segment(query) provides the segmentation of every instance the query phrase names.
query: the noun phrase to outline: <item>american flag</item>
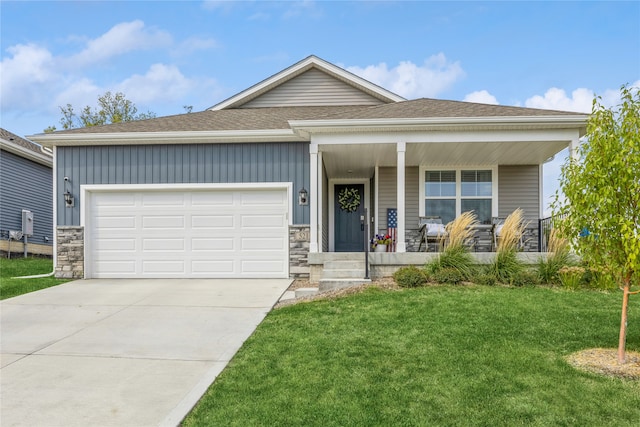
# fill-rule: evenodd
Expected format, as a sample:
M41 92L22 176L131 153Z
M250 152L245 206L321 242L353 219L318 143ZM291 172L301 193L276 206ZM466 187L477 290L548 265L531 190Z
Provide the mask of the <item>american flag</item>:
M397 209L393 208L389 208L387 211L387 226L388 224L387 234L391 236L392 242L387 249L390 252L396 252L397 223Z

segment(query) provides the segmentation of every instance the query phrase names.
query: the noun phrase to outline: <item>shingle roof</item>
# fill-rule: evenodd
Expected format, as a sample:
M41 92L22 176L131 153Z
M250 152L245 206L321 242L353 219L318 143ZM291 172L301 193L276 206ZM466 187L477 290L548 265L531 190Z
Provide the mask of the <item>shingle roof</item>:
M358 110L342 112L332 115L331 119L395 119L418 118L466 118L489 117L548 116L582 114L573 112L527 108L511 106L493 105L467 102L423 98L414 100L405 101L370 107Z
M317 120L328 119L333 120L431 118L448 118L536 116L556 116L580 114L571 112L485 104L422 98L416 100L404 101L376 106L324 106L302 107L242 108L199 112L99 126L89 127L56 132L56 134L83 134L137 132L158 132L256 130L289 129L288 120Z
M199 112L135 121L75 129L55 133L58 134L138 132L212 131L242 130L289 129L288 120L304 120L322 117L332 114L339 114L356 111L368 107L358 106L317 106L315 107L283 107L243 109L231 109L214 111L210 110Z
M42 151L40 145L34 143L2 128L0 128L0 137L5 141L29 150L39 154L49 154Z

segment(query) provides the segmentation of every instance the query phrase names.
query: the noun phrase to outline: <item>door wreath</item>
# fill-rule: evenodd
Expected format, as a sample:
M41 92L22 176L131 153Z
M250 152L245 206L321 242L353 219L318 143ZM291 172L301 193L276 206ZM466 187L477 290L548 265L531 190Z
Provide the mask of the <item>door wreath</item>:
M348 212L353 212L357 210L361 202L361 198L359 192L357 188L352 188L344 187L340 192L338 196L338 201L341 209Z

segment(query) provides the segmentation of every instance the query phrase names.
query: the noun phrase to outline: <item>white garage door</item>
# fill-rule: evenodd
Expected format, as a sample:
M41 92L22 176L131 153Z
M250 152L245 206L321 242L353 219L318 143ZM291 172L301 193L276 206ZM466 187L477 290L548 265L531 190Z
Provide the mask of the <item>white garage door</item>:
M90 194L86 242L89 254L87 277L102 278L148 278L169 277L192 278L288 278L288 198L286 189L222 189L198 191L132 191L94 192Z

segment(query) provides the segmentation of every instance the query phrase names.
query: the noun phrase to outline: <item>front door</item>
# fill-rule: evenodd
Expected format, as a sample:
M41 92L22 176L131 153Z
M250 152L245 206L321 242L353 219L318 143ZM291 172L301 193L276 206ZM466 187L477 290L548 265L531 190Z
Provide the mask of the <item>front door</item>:
M360 252L364 251L364 232L361 226L361 218L364 214L364 184L337 184L334 188L335 248L335 252Z

